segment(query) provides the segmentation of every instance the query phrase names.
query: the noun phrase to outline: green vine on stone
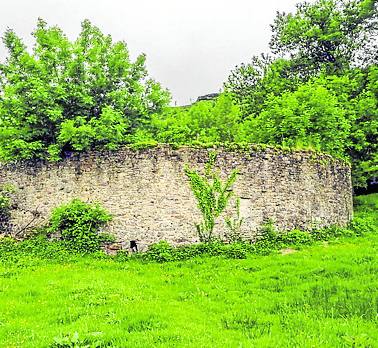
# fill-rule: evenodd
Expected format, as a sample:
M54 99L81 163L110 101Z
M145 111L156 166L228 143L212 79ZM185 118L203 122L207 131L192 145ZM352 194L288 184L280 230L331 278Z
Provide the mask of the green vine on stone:
M185 173L189 180L191 189L197 201L198 208L200 209L202 216L202 221L198 224L196 224L197 233L201 242L211 242L214 238L213 233L216 220L226 208L231 198L234 194L232 187L237 178L238 173L237 170L233 170L226 180L223 181L220 176L219 172L214 169L217 154L212 151L209 155L209 158L205 165L205 173L204 176L188 166L185 167Z

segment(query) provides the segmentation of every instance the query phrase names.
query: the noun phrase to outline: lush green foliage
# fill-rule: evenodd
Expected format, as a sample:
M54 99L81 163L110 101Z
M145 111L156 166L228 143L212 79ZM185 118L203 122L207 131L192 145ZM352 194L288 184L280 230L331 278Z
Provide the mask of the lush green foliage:
M216 157L216 153L210 153L209 158L205 165L205 175L201 175L195 170L188 167L185 168L185 173L189 180L191 189L197 201L198 207L202 213L203 221L195 226L196 228L201 242L210 242L213 238L213 232L216 220L226 208L231 198L234 194L232 187L237 178L237 170L233 170L227 179L223 182L218 172L214 168Z
M294 91L300 83L302 79L292 70L292 61L282 58L274 59L266 54L260 57L254 56L248 64L243 63L231 72L225 84L225 90L229 92L233 99L240 108L241 112L243 118L249 115L258 115L264 108L264 104L267 97L272 95L276 96L285 91L286 92Z
M363 51L369 42L373 42L377 38L378 28L378 6L376 0L318 0L314 2L305 1L297 4L296 13L278 13L272 26L273 35L270 44L273 53L283 56L288 55L301 75L311 75L324 69L331 74L338 73L348 69L353 62L365 55Z
M145 137L153 139L160 143L179 144L202 144L220 142L232 142L236 141L240 116L239 108L234 104L230 96L223 94L214 101L201 101L196 103L189 107L171 108L162 113L153 115L150 123L145 126Z
M353 177L355 186L364 186L368 178L375 176L378 172L378 95L377 91L378 71L378 66L372 66L364 70L356 68L341 76L323 74L299 85L294 89L285 87L276 93L265 94L265 101L258 106L257 113L246 116L239 127L239 133L235 137L238 141L269 144L274 145L280 144L297 147L302 146L311 147L351 161L353 165ZM274 85L283 79L278 76L277 80L271 79L269 84ZM285 78L283 84L287 85Z
M337 156L343 156L348 148L351 124L346 115L346 110L340 105L337 97L325 87L317 82L310 82L300 86L295 92L285 92L278 96L272 95L266 99L262 112L256 116L252 115L246 119L244 131L246 138L252 142L272 144L282 144L295 147L298 144L309 145L317 149L322 150Z
M48 27L44 20L39 20L33 35L35 39L35 45L31 53L11 29L2 37L8 53L7 59L0 67L0 156L3 161L36 157L58 159L64 151L83 150L94 148L114 149L121 144L129 142L128 137L139 124L149 118L151 114L162 109L169 101L169 94L161 89L160 85L147 77L144 55L140 55L135 62L131 62L125 42L113 42L110 36L105 35L87 20L83 22L81 32L75 42L70 42L63 32L57 27Z
M378 241L377 229L357 238L339 238L310 246L302 246L300 251L284 255L275 252L268 257L247 254L247 259L237 259L241 254L236 245L229 253L229 258L236 249L234 261L223 257L195 258L185 261L162 263L145 263L129 259L127 263L93 255L77 256L71 254L57 261L57 255L63 255L62 251L43 256L43 248L35 244L39 251L35 254L24 246L31 240L16 244L8 241L8 248L0 250L0 347L56 347L74 343L98 347L186 347L191 346L232 347L237 346L278 347L373 347L378 340L376 298L378 263L377 253ZM356 199L356 218L376 218L377 194ZM23 246L24 250L12 251L10 245ZM210 249L209 244L202 244L203 250Z
M357 71L352 72L355 80L351 83L358 86L360 85L354 81L359 81L363 87L358 91L353 91L357 97L350 99L350 109L354 114L350 136L351 141L351 145L349 153L353 164L353 176L355 185L359 186L363 186L367 179L378 175L378 65L374 65L364 72Z
M378 10L376 0L318 0L312 3L304 2L298 4L295 13L278 13L272 28L273 32L271 43L273 56L265 55L253 58L250 64L243 64L231 72L225 87L239 106L245 123L239 128L241 134L237 137L244 141L261 143L311 146L336 156L349 159L353 165L353 180L355 186L365 186L367 179L378 175L378 98L377 89L378 75L376 42L378 37Z
M49 234L58 234L61 240L71 249L79 252L88 253L97 251L101 248L101 243L109 239L109 236L101 233L99 233L101 229L107 222L111 220L111 215L98 204L91 204L75 199L69 203L56 208L53 211L50 220L48 230Z

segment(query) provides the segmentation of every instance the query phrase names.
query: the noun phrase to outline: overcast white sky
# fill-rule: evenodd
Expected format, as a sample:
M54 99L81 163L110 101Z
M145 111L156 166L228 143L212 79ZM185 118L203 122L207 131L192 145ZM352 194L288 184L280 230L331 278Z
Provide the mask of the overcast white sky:
M0 31L2 35L7 27L14 29L30 46L33 42L30 34L35 26L38 17L42 17L51 25L59 25L70 38L74 39L80 30L80 22L87 17L106 34L111 34L115 40L125 40L133 57L143 52L147 54L147 65L150 75L171 91L173 98L179 104L186 104L202 95L219 91L232 68L242 62L247 62L252 55L267 52L270 35L270 25L273 21L276 11L292 11L299 0L134 0L0 0ZM4 60L5 52L1 44L0 51L0 60Z

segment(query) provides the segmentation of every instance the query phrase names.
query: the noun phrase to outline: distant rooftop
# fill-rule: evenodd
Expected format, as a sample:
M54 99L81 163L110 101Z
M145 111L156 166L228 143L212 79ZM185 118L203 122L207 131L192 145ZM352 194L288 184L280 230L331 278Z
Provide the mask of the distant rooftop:
M197 101L211 100L216 99L219 95L221 93L210 93L212 94L208 94L201 96L199 96L196 101L199 102Z

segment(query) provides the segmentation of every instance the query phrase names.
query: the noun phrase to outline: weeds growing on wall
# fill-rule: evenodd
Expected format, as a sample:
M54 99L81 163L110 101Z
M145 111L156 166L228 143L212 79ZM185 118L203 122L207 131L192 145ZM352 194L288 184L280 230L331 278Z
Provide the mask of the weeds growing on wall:
M227 216L225 219L225 223L227 228L227 232L225 234L225 238L227 241L232 243L242 241L241 228L242 224L244 220L241 216L240 213L240 199L238 196L235 201L236 215L236 217Z
M213 233L216 220L226 208L231 198L234 194L232 187L237 178L238 174L236 170L233 170L227 179L223 181L220 176L219 172L214 169L216 154L211 152L208 160L205 165L205 174L202 175L195 170L188 167L185 168L185 173L189 180L191 189L197 201L198 207L201 211L203 220L196 225L197 232L201 242L210 242L214 238Z

